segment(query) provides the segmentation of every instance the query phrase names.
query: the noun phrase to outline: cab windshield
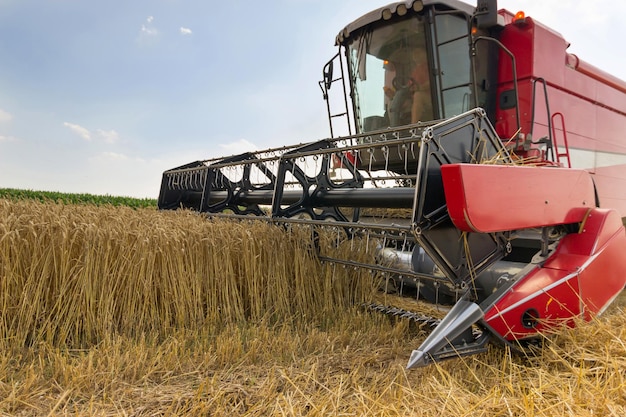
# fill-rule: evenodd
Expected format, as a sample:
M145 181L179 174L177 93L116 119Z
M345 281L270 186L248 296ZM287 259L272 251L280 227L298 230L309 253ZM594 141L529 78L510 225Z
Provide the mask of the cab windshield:
M365 30L348 45L349 65L353 88L354 111L359 131L366 132L389 127L400 126L433 119L431 80L426 47L425 26L422 16L414 16L394 24Z

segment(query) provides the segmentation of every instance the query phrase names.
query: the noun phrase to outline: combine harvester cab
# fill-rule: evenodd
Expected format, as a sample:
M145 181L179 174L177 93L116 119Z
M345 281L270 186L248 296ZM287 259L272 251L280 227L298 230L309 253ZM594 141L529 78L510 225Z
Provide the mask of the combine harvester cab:
M320 260L373 271L402 294L451 307L445 318L437 321L387 305L369 305L372 309L437 325L435 329L411 356L407 367L423 366L435 361L484 351L487 342L494 339L517 349L559 326L574 325L579 317L588 320L604 311L626 285L626 235L623 224L626 207L626 141L619 135L626 130L626 84L566 52L568 44L559 34L524 15L497 9L495 1L479 1L477 8L456 0L407 0L376 9L346 26L335 39L340 51L324 67L320 86L327 104L331 137L320 141L190 163L164 172L159 199L159 209L189 208L213 216L244 217L311 228L315 237L330 230L337 247L360 238L365 254L319 249ZM338 125L344 125L346 136L335 136Z

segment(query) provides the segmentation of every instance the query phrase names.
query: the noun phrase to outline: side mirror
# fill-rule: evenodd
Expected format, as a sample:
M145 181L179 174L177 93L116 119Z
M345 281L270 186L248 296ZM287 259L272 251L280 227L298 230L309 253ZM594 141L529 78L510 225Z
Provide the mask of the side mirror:
M328 91L330 89L332 84L333 78L333 61L329 61L327 65L325 67L323 73L323 79L325 87Z
M498 16L497 11L497 0L478 0L475 15L476 26L480 29L487 29L493 27L497 25L497 20Z

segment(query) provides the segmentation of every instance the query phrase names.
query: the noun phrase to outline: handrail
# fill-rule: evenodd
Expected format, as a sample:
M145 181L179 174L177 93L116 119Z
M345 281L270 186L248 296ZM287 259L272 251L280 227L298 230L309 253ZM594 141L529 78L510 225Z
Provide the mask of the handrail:
M565 156L567 159L567 167L570 168L572 167L567 136L567 132L565 126L564 115L560 112L556 112L551 116L554 141L554 146L556 150L556 162L560 164L560 157ZM558 147L556 140L556 136L555 119L560 116L561 124L561 128L563 133L563 137L565 152L559 152Z

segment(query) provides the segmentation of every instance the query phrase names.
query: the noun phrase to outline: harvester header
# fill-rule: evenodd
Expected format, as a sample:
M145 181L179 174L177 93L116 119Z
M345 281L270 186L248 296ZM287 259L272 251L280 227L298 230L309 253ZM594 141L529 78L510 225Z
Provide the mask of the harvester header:
M626 214L626 104L626 84L566 52L568 43L557 33L529 17L497 9L495 1L479 1L477 8L457 0L417 0L393 3L373 11L344 26L335 39L339 52L323 66L320 84L328 111L330 137L323 140L189 163L164 172L159 199L159 209L191 209L212 216L256 218L280 224L296 224L311 228L313 241L321 230L333 230L338 248L344 241L362 237L374 247L365 262L361 252L351 257L329 250L317 254L322 261L366 269L384 278L386 290L427 302L452 306L444 319L436 320L390 305L368 304L369 309L438 325L410 358L408 368L482 351L490 340L521 350L548 330L562 324L573 325L578 317L588 319L604 311L626 285L626 233L622 222Z

